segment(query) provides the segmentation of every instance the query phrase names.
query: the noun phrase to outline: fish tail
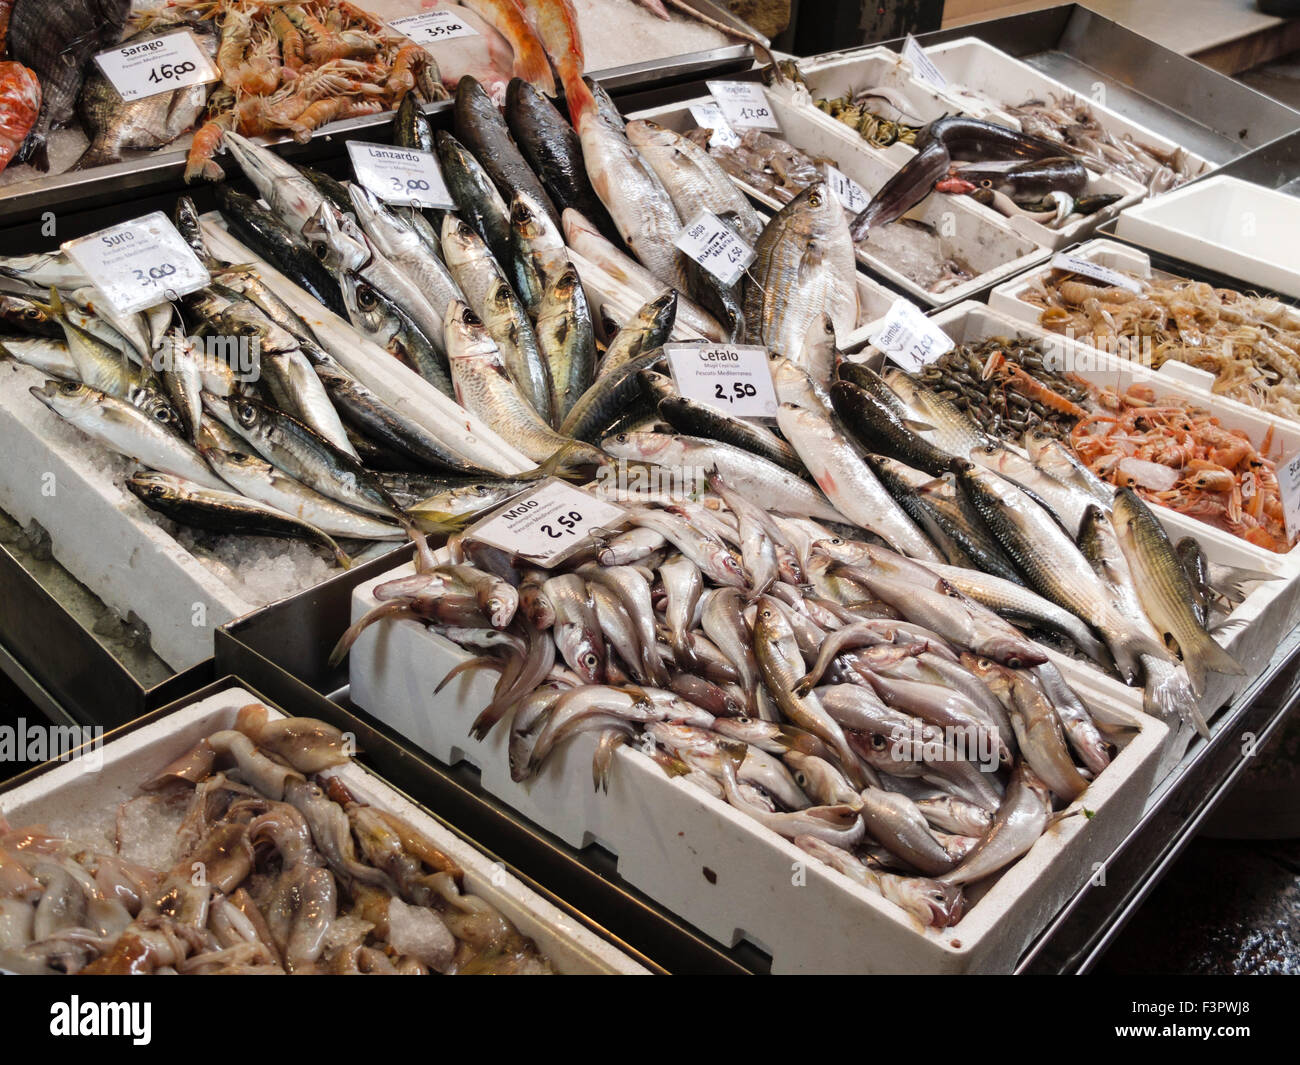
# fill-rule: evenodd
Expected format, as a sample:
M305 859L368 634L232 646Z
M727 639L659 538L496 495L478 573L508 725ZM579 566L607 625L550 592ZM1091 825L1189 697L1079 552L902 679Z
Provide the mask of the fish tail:
M1199 694L1204 692L1206 676L1210 672L1235 676L1244 676L1247 672L1240 663L1203 630L1199 630L1192 647L1180 648L1183 652L1184 665L1192 681L1193 689Z
M409 611L409 606L405 600L393 600L381 604L373 608L351 625L340 638L328 660L329 668L334 668L342 661L361 634L370 625L386 617Z
M502 663L495 659L487 656L479 656L467 660L456 665L445 675L434 690L436 696L448 683L461 673L480 668L486 668L503 669Z
M582 117L597 110L597 104L594 95L579 73L566 68L561 71L565 99L568 107L571 123L575 130L579 130Z
M1184 668L1176 667L1170 669L1146 669L1143 706L1146 713L1160 720L1167 722L1177 719L1189 724L1203 737L1209 738L1208 726L1200 711L1190 677Z
M80 157L68 168L69 172L82 170L104 165L120 162L121 158L115 145L97 138L91 142Z

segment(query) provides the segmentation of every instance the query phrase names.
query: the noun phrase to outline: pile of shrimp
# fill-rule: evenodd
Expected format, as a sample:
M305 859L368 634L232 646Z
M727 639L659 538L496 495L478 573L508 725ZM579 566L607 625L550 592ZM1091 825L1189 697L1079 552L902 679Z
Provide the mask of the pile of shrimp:
M210 97L204 123L194 136L184 179L189 183L200 177L219 181L225 174L213 158L227 129L250 136L287 132L300 142L310 141L312 131L327 122L391 110L412 90L428 101L446 97L433 60L424 48L390 32L379 19L347 1L287 3L282 0L168 0L157 14L179 10L215 20L220 25L217 64L223 76Z
M1037 281L1020 297L1041 308L1040 321L1044 327L1126 357L1137 358L1157 368L1170 358L1215 374L1214 392L1300 422L1300 311L1278 300L1173 276L1145 279L1130 275L1143 286L1141 292L1089 283L1071 274L1055 271L1048 277Z
M1101 410L1078 419L1070 432L1070 443L1078 456L1093 472L1110 483L1134 488L1147 501L1195 518L1271 551L1286 552L1295 543L1286 531L1275 462L1267 457L1272 445L1272 426L1257 449L1243 431L1225 428L1210 412L1171 396L1158 397L1149 385L1131 385L1126 391L1100 390L1095 400Z

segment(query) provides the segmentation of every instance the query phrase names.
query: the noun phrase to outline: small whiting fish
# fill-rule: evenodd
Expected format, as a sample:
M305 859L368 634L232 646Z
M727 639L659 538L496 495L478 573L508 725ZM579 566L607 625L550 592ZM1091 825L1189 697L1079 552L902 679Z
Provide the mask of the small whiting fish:
M266 504L229 491L211 489L172 475L142 472L131 475L126 485L146 506L184 525L220 533L284 537L324 543L342 567L350 567L350 560L328 534L305 521Z
M946 884L961 885L981 880L1003 868L1027 852L1045 832L1052 809L1051 793L1045 784L1026 766L1020 765L1013 770L1009 784L988 831L958 867L938 878Z

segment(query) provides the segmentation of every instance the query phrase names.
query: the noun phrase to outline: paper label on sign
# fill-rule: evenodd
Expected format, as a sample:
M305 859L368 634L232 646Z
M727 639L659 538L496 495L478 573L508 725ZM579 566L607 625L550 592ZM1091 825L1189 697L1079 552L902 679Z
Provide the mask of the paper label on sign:
M721 110L716 103L708 102L703 104L691 105L689 109L698 127L711 130L709 144L713 147L738 147L742 140L728 124Z
M856 214L865 208L870 202L872 197L858 184L830 163L825 163L824 167L827 183L844 208Z
M1122 273L1080 257L1063 253L1058 253L1053 256L1050 264L1053 268L1078 274L1111 286L1122 288L1135 293L1142 292L1142 284Z
M479 36L479 32L464 22L451 11L437 10L388 20L387 25L417 44L426 45L457 38L469 36Z
M125 103L186 87L216 81L220 73L190 32L182 30L172 34L152 38L98 54L93 58Z
M626 519L627 513L624 508L597 498L557 478L548 478L539 488L519 495L469 530L467 536L527 560L543 568L548 568L567 557L589 542L594 532L616 528Z
M903 57L910 63L914 76L927 83L932 87L941 90L947 87L946 79L926 53L915 37L909 34L906 38L902 53Z
M447 188L436 155L421 150L364 142L350 141L347 145L357 180L389 204L452 209L456 206Z
M210 274L164 213L159 211L62 244L62 250L88 274L93 284L118 312L125 315L192 292L209 284Z
M1279 463L1276 470L1286 530L1289 540L1300 536L1300 452L1290 459Z
M707 81L706 85L729 126L735 129L752 128L779 132L781 127L775 116L763 86L756 82L726 81Z
M755 257L755 251L712 212L702 211L676 236L675 245L716 277L727 287L735 284Z
M890 308L877 331L870 337L871 343L902 368L913 373L944 355L955 346L953 340L908 300L898 299Z
M771 373L769 352L766 347L707 343L665 344L674 382L682 396L739 418L776 418L777 401Z

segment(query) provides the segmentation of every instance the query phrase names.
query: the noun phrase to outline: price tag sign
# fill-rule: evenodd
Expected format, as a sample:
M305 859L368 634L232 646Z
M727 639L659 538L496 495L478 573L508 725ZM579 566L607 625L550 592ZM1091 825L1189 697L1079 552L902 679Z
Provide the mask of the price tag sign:
M711 130L709 145L715 147L738 147L742 140L728 124L722 111L715 102L708 102L701 104L691 105L689 109L698 127Z
M1286 531L1289 538L1294 539L1300 535L1300 452L1289 460L1279 463L1276 469Z
M902 53L903 57L908 60L916 77L927 83L933 88L942 90L947 87L946 79L913 36L909 34L906 38Z
M736 283L755 258L755 251L712 212L702 211L676 236L675 245L716 277L725 285L730 286Z
M944 355L955 346L951 338L945 333L908 300L900 299L893 304L875 333L870 337L871 343L902 368L913 373Z
M589 543L593 533L618 527L627 519L625 508L596 498L558 478L548 478L536 489L519 495L467 531L467 536L527 560L543 568L549 568Z
M412 41L421 45L427 45L446 40L469 36L479 36L479 32L464 22L451 11L437 10L388 20L387 25Z
M781 127L775 116L762 85L756 82L724 81L706 81L707 86L728 125L734 129L752 128L779 132Z
M94 59L125 103L186 87L216 81L221 75L189 31L179 31L97 54Z
M387 203L453 209L455 204L447 188L436 155L421 150L364 142L350 141L347 145L357 180Z
M674 381L682 396L738 417L757 418L776 418L777 400L771 374L768 348L761 346L745 346L704 342L665 345Z
M1053 256L1050 264L1053 268L1081 275L1110 286L1118 287L1136 293L1142 293L1142 284L1124 274L1080 257L1059 252Z
M159 211L65 243L61 248L88 276L107 301L121 314L126 315L197 290L211 283L210 274L164 213Z
M859 185L830 163L824 163L824 169L827 183L844 208L856 214L865 208L870 202L872 197Z

